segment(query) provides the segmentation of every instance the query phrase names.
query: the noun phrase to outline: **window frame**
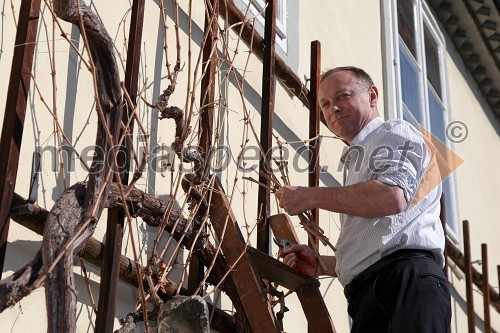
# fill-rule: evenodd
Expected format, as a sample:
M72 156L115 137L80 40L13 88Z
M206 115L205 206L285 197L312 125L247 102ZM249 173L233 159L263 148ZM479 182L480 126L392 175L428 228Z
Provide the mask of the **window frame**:
M277 12L276 21L276 32L279 37L283 39L286 38L286 8L287 0L278 0L277 7L281 1L283 16L279 17ZM245 5L248 5L249 2L251 2L255 11L254 14L262 12L266 2L265 0L242 0ZM257 19L263 26L265 20L263 16L259 15ZM251 9L252 11L252 6Z
M287 0L276 0L281 2L282 8L282 16L278 18L278 12L276 18L276 43L282 50L286 55L288 51L287 30ZM238 1L242 3L243 8L242 12L245 13L246 8L249 8L250 16L255 16L256 22L258 22L260 26L260 30L264 28L265 20L263 8L265 7L266 1L262 0L235 0L235 4ZM263 13L260 16L259 13ZM279 4L277 2L277 7Z
M445 38L439 25L425 0L412 0L414 12L416 59L406 45L399 34L398 25L397 0L382 1L383 36L385 44L384 66L387 72L384 77L384 82L386 86L385 111L387 119L403 119L404 112L410 112L403 101L403 94L400 70L400 50L410 56L409 59L416 63L411 65L417 66L420 103L422 118L422 125L427 129L431 128L432 120L429 102L429 88L431 93L436 95L434 99L442 105L444 125L449 123L449 104L448 84L446 74L446 66L445 57L446 47ZM438 49L439 72L441 87L441 98L437 93L427 77L427 72L425 56L425 42L424 28L426 26ZM448 178L450 187L447 200L451 205L446 216L447 228L447 234L456 244L460 244L461 234L458 218L458 210L455 183L455 175L453 172ZM445 135L443 143L453 150L453 144Z

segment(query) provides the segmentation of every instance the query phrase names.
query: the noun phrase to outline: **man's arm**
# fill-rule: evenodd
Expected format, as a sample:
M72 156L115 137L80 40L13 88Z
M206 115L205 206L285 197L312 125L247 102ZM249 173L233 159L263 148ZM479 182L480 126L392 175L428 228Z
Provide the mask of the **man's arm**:
M399 186L388 185L376 180L373 180L365 182L338 188L329 187L311 188L303 187L285 186L279 189L276 193L280 205L288 214L293 215L316 208L324 209L329 211L364 217L371 218L393 215L405 210L407 205L403 190Z

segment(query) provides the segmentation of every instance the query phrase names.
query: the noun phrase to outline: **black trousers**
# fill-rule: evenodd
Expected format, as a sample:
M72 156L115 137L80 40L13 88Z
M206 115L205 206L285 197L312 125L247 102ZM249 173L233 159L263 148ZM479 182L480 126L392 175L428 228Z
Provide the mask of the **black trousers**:
M370 278L361 285L349 295L348 313L353 320L352 333L448 333L451 320L451 301L448 283L441 269L433 259L427 256L412 256L401 258L384 267L379 271L370 273Z

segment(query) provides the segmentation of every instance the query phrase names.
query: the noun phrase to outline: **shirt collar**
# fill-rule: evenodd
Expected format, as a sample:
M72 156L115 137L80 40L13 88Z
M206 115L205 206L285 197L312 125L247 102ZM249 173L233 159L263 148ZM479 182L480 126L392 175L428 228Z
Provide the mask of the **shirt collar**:
M351 146L360 145L365 140L367 136L373 132L376 129L384 122L381 117L377 117L373 119L369 122L369 123L365 125L352 141Z

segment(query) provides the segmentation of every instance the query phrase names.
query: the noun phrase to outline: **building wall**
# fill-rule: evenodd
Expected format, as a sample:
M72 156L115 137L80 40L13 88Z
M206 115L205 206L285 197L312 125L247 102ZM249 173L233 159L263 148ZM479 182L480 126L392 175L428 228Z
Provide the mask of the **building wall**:
M500 185L500 178L495 176L500 157L498 153L500 146L499 134L500 124L485 101L472 77L467 71L457 52L453 47L451 41L447 41L448 51L446 58L447 73L449 78L449 90L451 110L451 116L450 121L462 121L468 129L468 134L463 142L454 144L452 148L465 162L456 170L455 174L458 214L460 221L468 220L470 224L471 254L472 262L476 261L473 265L480 273L483 267L476 262L481 259L481 244L486 243L488 247L488 260L489 282L498 289L497 265L499 265L500 259L498 254L500 250L496 235L498 234L498 217L495 199L499 193ZM454 291L453 306L455 310L452 322L453 327L452 332L461 332L467 324L465 301L465 280L458 280L456 275L450 274L453 283ZM476 324L478 328L484 327L483 321L483 300L482 293L478 293L475 286L474 303L476 314ZM500 314L490 307L493 330L500 331ZM463 250L463 241L460 245Z
M257 185L242 179L245 175L257 178L257 141L251 132L260 133L260 97L262 90L262 63L254 56L249 56L247 47L237 40L237 34L229 30L224 36L230 47L217 49L221 58L226 52L234 61L235 74L224 75L231 69L228 63L221 64L221 75L216 89L217 111L216 121L220 134L217 154L223 167L217 171L227 192L233 197L232 206L243 234L255 245L255 230L257 215ZM499 188L498 177L491 177L498 161L498 125L449 42L446 60L452 120L462 120L469 128L468 139L452 148L466 161L455 173L459 218L471 220L473 259L479 258L480 243L487 242L490 247L490 281L495 286L495 266L498 262L498 247L494 240L497 231L494 201ZM380 3L374 0L305 2L290 0L290 8L299 9L293 16L295 48L288 50L296 63L296 75L309 77L310 41L321 41L323 69L349 65L361 66L370 74L380 89L379 111L385 115L383 98L387 96L384 85L382 13ZM96 118L91 78L84 65L61 37L58 30L53 34L51 16L43 2L34 68L36 81L50 109L56 108L61 126L80 152L94 144ZM31 156L36 146L44 149L37 204L49 210L62 191L61 174L65 174L68 185L84 180L87 174L78 161L71 172L54 171L53 159L47 147L57 147L53 119L32 86L26 119L16 192L24 196L28 195ZM277 81L274 126L276 135L289 155L290 177L293 185L307 186L306 158L299 155L303 145L300 141L308 137L308 111L297 98L291 96L282 83ZM168 84L163 38L162 20L157 1L149 1L146 5L143 41L141 45L141 63L139 85L145 99L152 103ZM155 111L148 108L141 102L137 111L150 136L152 151L151 164L136 186L166 201L175 190L171 185L172 177L177 177L177 171L151 169L165 153L162 147L173 142L173 121L159 120ZM179 30L181 49L181 67L176 90L169 103L188 110L188 77L193 82L194 71L203 35L203 7L201 1L195 1L190 35L187 17L189 10L187 1L180 1ZM0 314L0 331L24 332L29 329L39 329L46 326L44 295L41 288L14 307ZM92 4L114 40L122 81L126 58L126 42L130 17L128 4L97 1ZM7 260L3 275L7 276L31 258L41 244L41 237L12 222L9 237ZM342 180L338 158L345 146L341 141L331 137L327 128L322 125L320 164L327 171L321 173L321 186L339 186ZM321 289L338 332L348 332L347 303L337 279L321 279ZM134 238L139 246L141 264L145 265L148 253L152 250L155 231L136 220L133 224L133 235L126 231L123 253L133 258L130 239ZM79 260L75 259L75 272L79 294L78 326L80 331L92 331L95 318L85 285ZM6 8L1 33L3 42L0 57L0 72L6 76L10 71L15 32L13 16ZM307 325L297 299L292 295L286 299L285 331L290 332L305 332ZM454 296L453 332L465 332L466 322L463 312L463 281L457 281L453 275ZM168 30L168 60L172 65L176 59L174 22L175 12L172 2L165 2ZM132 309L137 291L121 283L116 317L123 317ZM339 219L336 213L321 212L321 226L334 244L339 234ZM94 297L98 295L99 269L86 264ZM52 101L52 78L50 74L50 60L55 55L56 60L57 101ZM82 51L83 43L76 29L63 22L64 29ZM199 96L197 92L192 133L187 141L196 143L196 125ZM102 241L105 233L105 212L93 237ZM179 281L183 267L179 263L169 277ZM296 219L291 217L303 243L307 238ZM8 80L0 82L0 101L4 101ZM499 314L492 309L494 328L500 331ZM230 310L232 305L223 297L218 303L223 309ZM176 206L183 207L184 197L178 191ZM244 156L245 167L237 168L238 156ZM481 317L481 299L476 299L477 313ZM20 1L13 1L17 19ZM272 198L272 213L280 211ZM137 150L144 149L144 144L135 141ZM322 253L332 253L328 248L321 247ZM178 262L182 262L187 254L181 253ZM237 88L242 83L244 97ZM190 48L192 52L190 67L188 53ZM55 35L55 53L51 47ZM171 243L168 254L177 244ZM273 247L271 253L277 253L277 248ZM75 157L71 155L66 164Z

